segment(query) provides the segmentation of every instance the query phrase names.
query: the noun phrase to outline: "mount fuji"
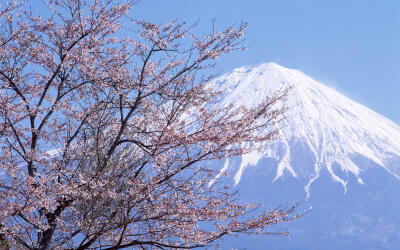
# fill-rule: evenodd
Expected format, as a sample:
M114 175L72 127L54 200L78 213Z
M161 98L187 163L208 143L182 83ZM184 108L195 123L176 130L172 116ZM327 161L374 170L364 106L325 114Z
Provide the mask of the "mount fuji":
M223 106L231 103L250 106L258 104L267 96L277 90L291 87L286 104L289 108L279 125L279 137L274 141L263 144L261 151L226 160L221 163L221 172L228 171L233 174L232 184L239 189L246 202L263 202L268 207L295 203L304 198L303 206L312 207L311 211L298 221L275 227L271 227L271 231L287 230L291 233L289 237L255 237L249 236L230 239L224 242L223 248L268 249L400 249L400 128L397 124L341 94L334 89L316 81L299 71L285 68L274 63L268 63L253 67L241 67L219 77L213 83L225 93L220 101Z

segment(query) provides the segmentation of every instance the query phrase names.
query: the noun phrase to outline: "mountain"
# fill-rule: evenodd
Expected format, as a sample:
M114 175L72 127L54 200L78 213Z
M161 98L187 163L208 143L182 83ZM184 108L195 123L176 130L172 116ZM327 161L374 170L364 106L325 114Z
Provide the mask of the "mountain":
M277 90L291 87L287 102L289 109L284 118L278 125L279 135L276 141L264 143L262 152L255 152L221 163L221 172L228 171L233 173L233 183L239 189L246 201L263 202L269 207L295 203L303 198L302 207L313 207L300 221L273 228L270 231L289 230L291 234L290 238L262 237L242 237L226 241L224 247L255 249L400 249L400 126L364 106L346 97L334 89L316 81L299 71L285 68L274 63L267 63L252 67L241 67L216 79L213 83L224 92L220 105L234 104L251 106L259 103L267 96Z

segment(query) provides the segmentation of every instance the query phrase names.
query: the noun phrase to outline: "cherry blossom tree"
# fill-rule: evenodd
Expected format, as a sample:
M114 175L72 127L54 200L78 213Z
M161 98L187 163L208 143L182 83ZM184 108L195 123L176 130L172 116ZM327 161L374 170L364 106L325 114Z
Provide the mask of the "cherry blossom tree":
M250 108L236 105L222 107L217 104L221 93L209 84L214 60L220 56L242 48L242 37L246 24L229 27L219 32L212 28L209 33L198 36L193 34L193 27L175 22L159 25L131 19L127 13L133 3L114 0L50 0L47 4L50 14L46 17L36 16L22 2L10 1L0 6L0 244L3 249L62 249L191 248L213 245L225 235L239 233L268 233L271 225L296 219L292 214L294 208L265 210L260 205L242 204L237 201L234 190L221 184L208 185L218 171L210 162L227 157L238 156L257 149L244 145L272 140L277 130L274 125L285 110L280 103L285 99L286 91L274 93L259 106ZM270 128L270 132L262 135L253 133L261 128Z

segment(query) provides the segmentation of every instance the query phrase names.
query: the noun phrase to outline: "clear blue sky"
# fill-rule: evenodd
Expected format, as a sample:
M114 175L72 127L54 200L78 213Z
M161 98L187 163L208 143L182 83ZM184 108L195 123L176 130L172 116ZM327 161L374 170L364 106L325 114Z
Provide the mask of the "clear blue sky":
M296 68L318 80L334 87L349 97L365 105L387 117L400 125L400 0L394 0L375 1L369 0L334 0L328 1L316 0L203 0L142 0L131 13L134 17L155 22L165 22L173 20L193 22L200 19L196 31L201 33L207 31L211 18L216 18L219 27L242 21L248 21L249 25L246 36L246 42L249 47L247 51L237 53L221 59L218 65L218 72L224 72L243 65L251 65L273 61L285 67Z
M217 65L217 72L226 72L240 66L259 64L265 62L275 62L285 67L298 69L317 80L334 87L344 94L392 120L400 125L400 0L255 0L139 0L138 6L134 6L130 14L133 18L142 19L158 23L175 20L193 23L200 20L194 32L203 33L209 30L211 20L216 17L217 27L223 27L246 20L249 24L246 35L247 51L235 53L226 57L222 57ZM43 14L47 10L35 0L34 10L38 10Z

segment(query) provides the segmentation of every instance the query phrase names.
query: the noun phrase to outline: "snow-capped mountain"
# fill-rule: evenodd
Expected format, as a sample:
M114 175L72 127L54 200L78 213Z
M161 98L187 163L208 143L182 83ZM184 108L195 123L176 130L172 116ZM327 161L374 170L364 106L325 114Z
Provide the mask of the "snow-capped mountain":
M234 176L234 183L250 201L261 201L274 206L274 202L292 202L306 195L306 205L313 206L313 211L294 225L287 225L287 229L293 233L290 240L279 240L279 248L299 249L293 246L302 246L308 249L341 249L359 247L370 249L400 248L400 127L388 119L342 95L334 89L316 81L299 71L285 68L274 63L267 63L252 67L241 67L216 79L214 83L225 93L220 104L225 105L230 103L243 104L250 106L260 103L265 97L277 90L292 87L287 100L288 110L285 117L279 124L279 137L276 141L264 143L262 152L254 152L235 159L226 160L221 171L231 171ZM318 240L320 245L307 245ZM338 244L343 240L349 244ZM249 249L258 248L250 245Z

